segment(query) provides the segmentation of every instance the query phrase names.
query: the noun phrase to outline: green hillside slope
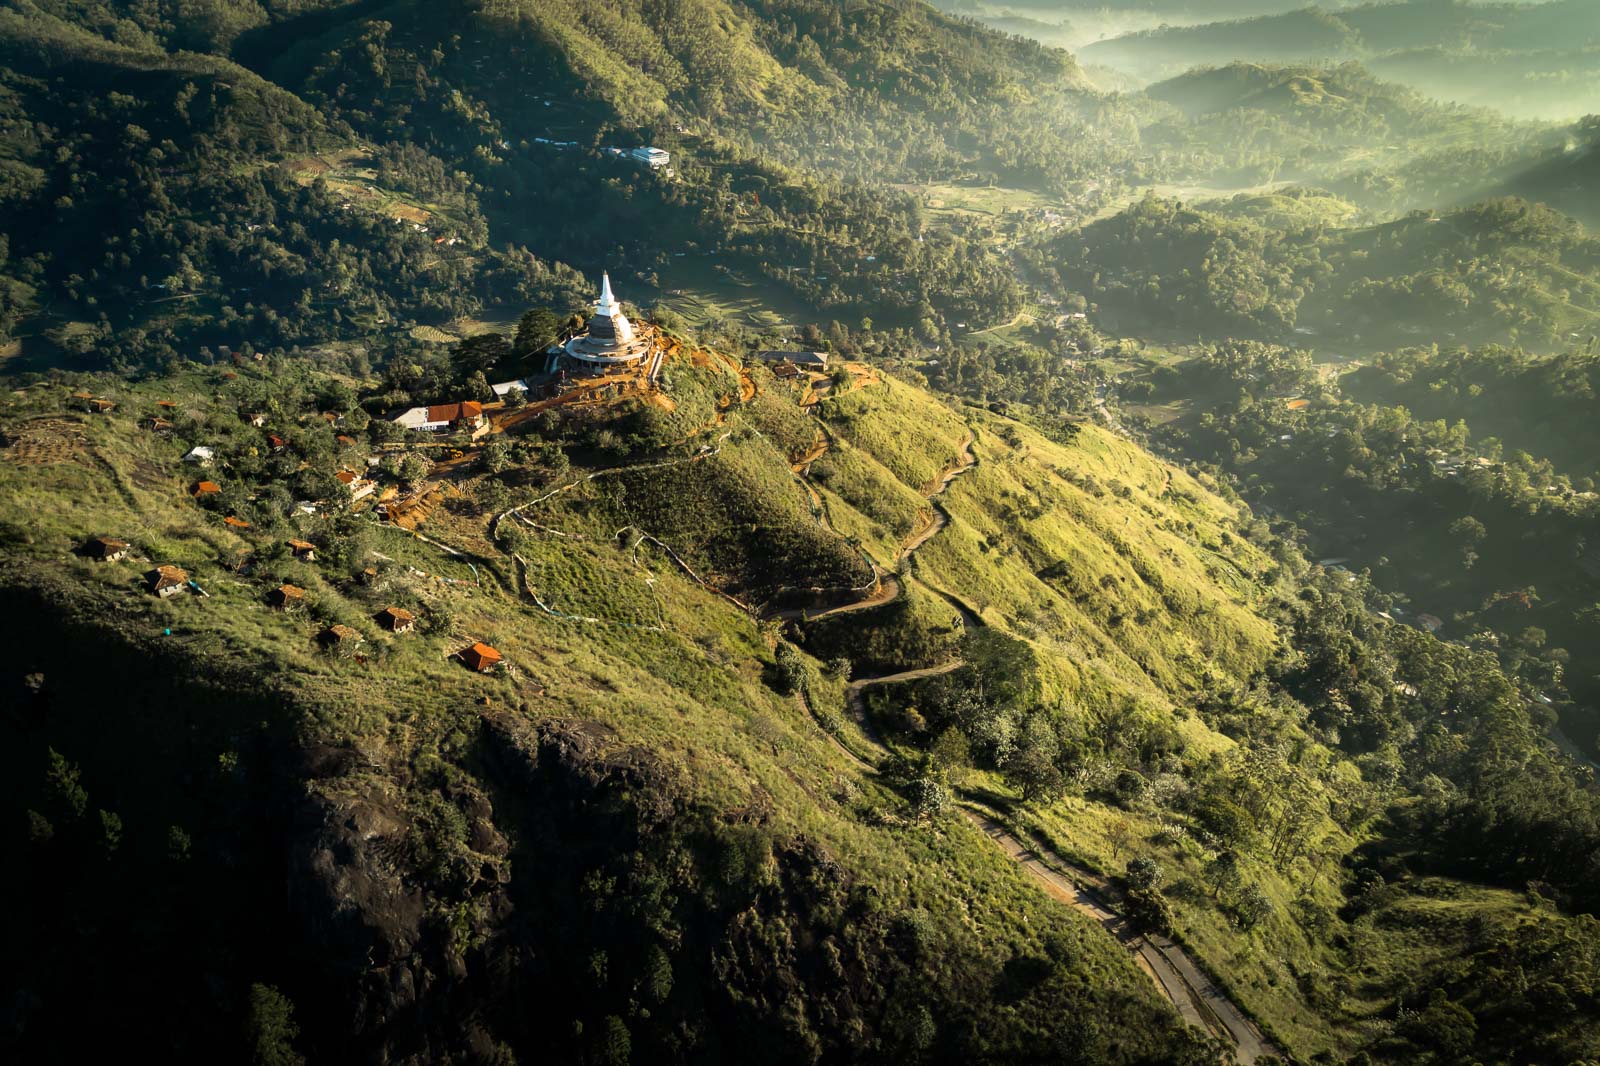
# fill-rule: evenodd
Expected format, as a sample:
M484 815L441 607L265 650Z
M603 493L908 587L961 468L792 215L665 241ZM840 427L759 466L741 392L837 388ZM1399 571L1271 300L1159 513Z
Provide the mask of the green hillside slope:
M1390 654L1413 663L1427 648L1387 651L1354 590L1297 585L1303 561L1209 488L1100 428L1052 438L858 367L811 419L763 372L745 397L723 360L679 357L668 376L667 440L723 398L709 423L661 450L603 428L641 425L636 413L576 410L458 461L399 463L339 386L288 361L133 382L81 380L119 405L101 417L63 410L72 387L44 382L10 399L1 462L7 604L36 623L4 655L18 685L24 740L6 749L12 844L50 873L29 883L30 933L11 946L36 999L17 1046L96 1050L101 1032L64 1029L84 1004L161 1047L154 997L204 1017L186 1033L185 1055L230 1057L249 1040L287 1040L316 1059L375 1054L613 1057L730 1059L753 1034L796 1061L909 1057L932 1061L1208 1061L1114 938L1037 890L991 841L949 810L956 797L1070 857L1141 924L1172 931L1273 1041L1297 1052L1377 1050L1363 1031L1404 989L1386 973L1348 1002L1337 998L1347 924L1422 967L1422 988L1474 1003L1487 976L1460 977L1447 962L1535 908L1470 886L1451 888L1496 919L1426 953L1365 916L1441 889L1407 888L1344 918L1340 861L1406 878L1397 860L1359 857L1414 847L1425 871L1451 859L1376 816L1416 785L1382 785L1371 750L1339 747L1324 715L1393 714ZM369 502L341 506L334 474L372 455L383 494L419 489L433 502L421 536L376 522ZM1354 640L1373 642L1357 677L1333 682L1312 603L1338 604ZM40 952L63 936L107 962L90 986ZM181 566L195 585L168 600L146 592L140 575L159 563ZM129 540L132 560L97 564L74 553L96 534ZM1171 900L1127 873L1132 856L1169 870ZM504 665L480 676L457 657L477 641L497 648ZM414 613L415 631L387 632L376 618L388 606ZM171 436L135 428L168 402ZM216 451L203 472L179 458L198 442ZM149 895L174 870L187 884L170 900ZM295 506L301 493L333 492L314 515ZM286 583L304 591L284 610L267 595ZM299 1028L261 1028L289 1003ZM83 646L96 646L96 671L72 669ZM1572 1040L1579 1007L1550 1023ZM288 552L293 538L315 545L313 562ZM226 960L204 957L218 937L234 946ZM140 886L110 898L88 883ZM1221 853L1238 878L1213 880ZM906 685L881 680L926 664Z

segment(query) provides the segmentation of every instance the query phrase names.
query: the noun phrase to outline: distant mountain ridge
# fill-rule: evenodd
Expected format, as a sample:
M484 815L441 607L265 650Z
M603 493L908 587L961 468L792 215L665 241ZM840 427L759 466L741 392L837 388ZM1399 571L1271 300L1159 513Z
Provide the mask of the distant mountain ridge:
M1091 44L1082 50L1081 58L1154 80L1197 65L1217 65L1238 60L1271 63L1362 59L1383 76L1449 99L1502 106L1511 113L1570 119L1600 105L1600 7L1582 0L1553 0L1545 4L1469 3L1464 0L1420 0L1414 3L1382 3L1337 9L1314 7L1246 19L1150 29ZM1558 81L1526 81L1529 70L1568 72ZM1532 67L1523 60L1539 57Z

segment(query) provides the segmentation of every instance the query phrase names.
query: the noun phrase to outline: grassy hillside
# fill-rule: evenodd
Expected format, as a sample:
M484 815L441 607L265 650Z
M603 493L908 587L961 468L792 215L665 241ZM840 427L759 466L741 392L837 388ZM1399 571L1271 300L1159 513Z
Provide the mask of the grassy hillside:
M95 729L94 692L113 677L73 679L44 642L13 647L10 661L41 672L56 713L13 757L14 798L51 821L56 855L86 834L45 784L46 746L65 752L94 801L129 827L112 869L142 876L167 825L184 826L192 862L209 870L228 839L191 809L197 786L139 792L117 758L200 764L233 750L247 779L272 764L271 790L300 812L289 823L263 813L262 840L287 850L289 869L262 875L289 886L291 905L260 903L277 940L244 950L227 966L224 1016L240 1014L250 981L277 983L295 1004L311 1051L335 1047L334 1016L353 991L344 956L379 936L396 974L435 964L431 937L457 938L468 978L456 995L489 1008L479 1026L517 1047L525 1030L493 1022L497 994L470 976L495 961L508 935L550 959L519 978L547 989L546 1018L572 1010L598 1028L614 1013L640 1049L662 1039L678 1011L708 1009L747 978L698 972L692 944L732 961L740 949L713 914L748 899L762 922L796 922L789 870L798 846L877 898L873 913L925 915L924 960L957 986L925 1040L965 1057L1025 1051L1057 1024L1033 1019L1034 1003L1057 1014L1092 984L1097 1005L1069 1008L1122 1019L1096 1060L1165 1061L1173 1048L1144 980L1100 932L1040 898L965 823L907 820L895 795L856 774L779 685L770 638L722 596L699 587L663 551L614 530L629 522L738 595L769 581L817 582L798 565L808 542L847 579L860 562L816 525L771 433L751 434L742 408L730 410L719 452L654 470L597 479L523 512L540 527L489 538L499 499L534 499L576 479L582 466L539 487L514 488L538 467L469 480L459 501L436 512L423 541L359 515L295 518L245 499L258 430L226 428L273 378L203 371L184 378L105 387L121 406L105 419L60 414L65 389L41 384L6 409L8 433L58 435L58 452L5 451L7 551L57 603L44 629L69 624L117 642L116 662L159 656L185 685L226 673L275 679L245 713L272 725L240 749L231 714L164 755L122 728ZM1242 674L1259 666L1272 634L1245 610L1245 591L1222 592L1189 535L1215 543L1233 513L1193 484L1093 430L1069 448L1026 434L1019 446L984 441L1013 429L987 415L975 425L909 386L883 382L832 402L831 431L869 468L889 471L917 497L976 432L980 464L949 501L955 520L917 571L912 618L953 614L936 590L944 586L981 598L985 618L1029 633L1049 660L1049 692L1105 716L1136 697L1152 725L1172 714L1170 700L1207 660ZM519 871L546 865L544 833L505 788L509 727L494 716L509 715L561 747L578 781L621 774L674 811L637 828L641 857L670 846L705 872L671 888L673 925L710 906L680 932L626 948L597 929L569 943L532 931L513 933L497 915L507 899L548 916L561 908ZM362 847L327 871L305 865L321 837L299 826L347 816L384 818L401 872L437 917L409 916L357 897L362 929L305 975L290 963L315 925L322 877L374 877ZM1090 577L1121 575L1129 619L1158 596L1148 554L1174 554L1184 577L1165 580L1165 595L1218 596L1220 617L1169 636L1110 630L1034 577L1030 568L1059 555ZM1023 1016L994 1028L983 965L1012 966L1045 929L1062 978L1019 985ZM253 522L237 532L190 498L181 452L204 439L226 456L210 471ZM663 950L674 982L648 1021L622 1007L625 960ZM368 989L360 994L394 1036L336 1037L362 1041L415 1038L432 992L411 1003ZM161 601L140 589L137 575L158 561L181 564L208 594ZM990 557L1024 492L1078 520L1032 518L1025 544ZM140 562L95 564L72 555L80 538L101 532L129 538ZM479 678L448 657L475 639L493 643L509 667ZM160 398L186 413L178 439L140 432L132 423ZM612 951L615 978L582 981L584 1005L558 989L594 951ZM319 651L317 633L336 621L366 636L357 656ZM407 606L423 620L415 634L384 634L370 616L386 605ZM892 1004L855 1002L872 1046L887 1046ZM627 859L630 844L597 853L560 877L597 876ZM308 606L283 613L264 603L265 592L286 580L306 590ZM1142 502L1138 529L1115 528L1118 479ZM829 1020L784 1021L794 1040L834 1042ZM321 562L295 562L278 545L295 534L318 542ZM219 898L204 905L205 920L230 931L247 918ZM559 806L571 788L544 770L534 793ZM95 904L76 898L40 925L40 936ZM222 1018L196 1044L227 1048L237 1024ZM164 972L181 998L190 986L181 949ZM976 930L956 918L956 900L983 900ZM1178 727L1202 750L1227 743L1191 723ZM356 766L309 755L329 749L370 752ZM194 926L173 914L162 935L185 944ZM430 1027L434 1047L480 1037ZM273 427L295 424L291 396L281 396ZM318 463L357 463L359 454L306 452ZM734 1016L766 1010L736 991ZM907 418L927 436L882 433ZM836 520L852 508L830 489L828 505ZM322 981L339 996L325 1005L310 994ZM725 1038L701 1029L707 1055ZM1036 602L1007 599L1018 582ZM34 1032L54 1031L48 1007ZM815 695L830 691L815 664Z
M549 489L515 488L539 466L469 480L418 539L359 514L293 518L258 503L251 527L234 532L191 498L181 453L193 440L212 440L225 457L209 472L242 502L255 430L225 428L273 377L205 372L138 385L105 385L121 405L109 418L62 416L62 387L42 385L9 403L7 431L56 435L57 450L5 451L6 552L30 578L7 586L8 604L48 603L32 638L7 648L8 673L38 672L34 693L53 708L7 756L9 801L38 811L32 844L55 874L34 884L35 939L14 944L18 960L107 904L53 887L79 868L122 881L156 877L179 834L188 867L219 890L175 911L142 911L162 956L105 932L77 932L81 949L144 973L141 985L207 1016L187 1037L195 1054L231 1057L243 1047L251 982L273 984L294 1004L301 1048L316 1057L381 1047L560 1047L578 1057L630 1042L635 1055L673 1054L689 1040L698 1059L729 1057L747 1029L793 1056L919 1053L937 1060L1040 1057L1067 1015L1091 1020L1073 1030L1097 1061L1163 1062L1195 1052L1125 954L1091 925L1052 905L965 823L908 819L898 797L857 772L776 682L771 636L724 598L693 583L663 551L611 533L621 515L720 576L755 575L796 553L741 555L723 537L750 528L769 543L818 535L784 459L750 434L707 456L526 512L548 530L501 538L527 565L490 543L491 510L471 500L541 496ZM24 1039L91 1050L98 1037L63 1031L66 990L102 1002L66 973L32 969L42 999ZM103 721L107 692L156 662L163 696L138 715ZM161 601L140 589L138 574L158 561L182 565L206 593ZM101 1005L122 1032L160 1043L142 991ZM72 554L88 533L115 533L132 541L137 561L97 565ZM160 398L188 412L180 440L139 432L132 423ZM261 677L252 700L213 714L200 693L222 677ZM477 676L449 657L476 639L494 643L508 666ZM111 642L98 672L73 674L63 654L84 639ZM365 635L357 653L319 651L317 633L336 621ZM388 635L370 620L387 604L417 612L418 632ZM307 606L274 611L264 593L287 579L306 591ZM50 748L64 753L90 807L48 773ZM229 958L198 966L202 929L237 946ZM548 615L521 590L525 583L574 616L603 601L591 622ZM296 562L278 546L295 533L316 540L322 559ZM684 507L684 494L710 491L723 512ZM166 784L146 790L134 768L161 766ZM246 874L262 879L262 893L222 891ZM98 827L112 814L123 829L109 850ZM239 840L226 823L246 814L259 829ZM294 407L274 406L274 428L295 424ZM423 978L446 967L458 974L447 988ZM351 1031L349 1010L373 1020Z
M6 763L13 846L51 874L30 886L31 933L13 944L41 998L20 1041L94 1051L98 1030L67 1035L67 1003L87 1003L159 1047L155 1005L108 964L94 987L39 961L60 937L145 975L140 987L205 1018L185 1038L198 1056L287 1041L316 1059L415 1049L431 1058L491 1046L517 1058L554 1044L566 1055L728 1058L757 1031L786 1058L1080 1061L1059 1050L1063 1031L1090 1062L1206 1061L1124 952L1090 922L1044 897L949 805L962 795L1104 877L1140 926L1171 930L1283 1047L1404 1059L1436 1038L1426 1026L1370 1039L1372 1021L1444 998L1493 1016L1482 969L1463 977L1450 961L1490 943L1525 913L1509 896L1459 889L1495 919L1427 945L1367 914L1457 890L1411 882L1457 858L1433 852L1418 781L1385 777L1396 753L1327 723L1395 707L1396 675L1346 677L1337 671L1391 669L1394 652L1333 650L1303 636L1331 604L1364 641L1386 641L1356 588L1301 582L1299 556L1213 490L1101 428L1037 430L855 366L811 419L765 371L744 396L725 360L677 355L658 412L578 410L459 459L364 425L350 388L287 360L129 382L103 378L42 382L7 400L0 535L12 560L5 597L36 624L4 653L26 716ZM425 493L434 503L418 537L339 503L336 471L369 467L386 494ZM895 579L879 605L812 618L752 614L740 601L848 603L869 593L862 550ZM158 906L143 886L110 900L85 883L157 884L180 861L195 893ZM922 664L940 669L920 682L869 690L860 722L845 683ZM139 577L158 562L182 566L200 589L158 600ZM129 540L132 560L95 564L73 551L95 534ZM1584 1006L1551 1015L1550 1046L1579 1047ZM476 675L455 656L476 641L498 648L505 665ZM1398 966L1355 979L1350 960L1408 951L1409 985ZM891 744L881 774L866 773L827 733L859 748ZM118 404L107 416L76 412L70 393L86 388ZM414 632L388 633L375 614L394 605L418 617ZM1379 874L1409 887L1344 910ZM1589 935L1543 903L1549 935ZM180 457L201 442L217 452L202 474ZM284 582L305 592L287 611L266 600ZM158 409L171 413L170 436L135 427ZM81 647L98 646L97 671L72 669ZM219 685L252 693L216 711ZM328 644L331 625L347 626L362 642ZM300 1032L267 1025L289 1003ZM290 555L295 538L315 544L315 562ZM1556 901L1578 890L1546 870ZM201 965L217 938L237 950Z

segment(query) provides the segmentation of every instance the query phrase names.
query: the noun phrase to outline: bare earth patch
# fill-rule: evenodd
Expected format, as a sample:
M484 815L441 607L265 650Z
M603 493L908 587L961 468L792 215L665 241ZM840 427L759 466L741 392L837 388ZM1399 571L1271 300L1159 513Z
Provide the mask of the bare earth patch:
M22 424L5 437L3 454L16 465L52 465L68 462L82 451L85 440L81 427L77 422L59 418L47 417L32 420Z

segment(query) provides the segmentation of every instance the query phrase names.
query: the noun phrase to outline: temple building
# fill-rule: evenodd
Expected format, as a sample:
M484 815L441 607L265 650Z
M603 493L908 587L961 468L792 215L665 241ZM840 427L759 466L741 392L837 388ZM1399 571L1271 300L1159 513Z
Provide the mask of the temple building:
M657 347L653 333L648 327L642 332L637 332L622 310L613 294L608 274L603 274L601 294L585 333L571 339L565 346L565 355L596 370L636 363L656 353Z

